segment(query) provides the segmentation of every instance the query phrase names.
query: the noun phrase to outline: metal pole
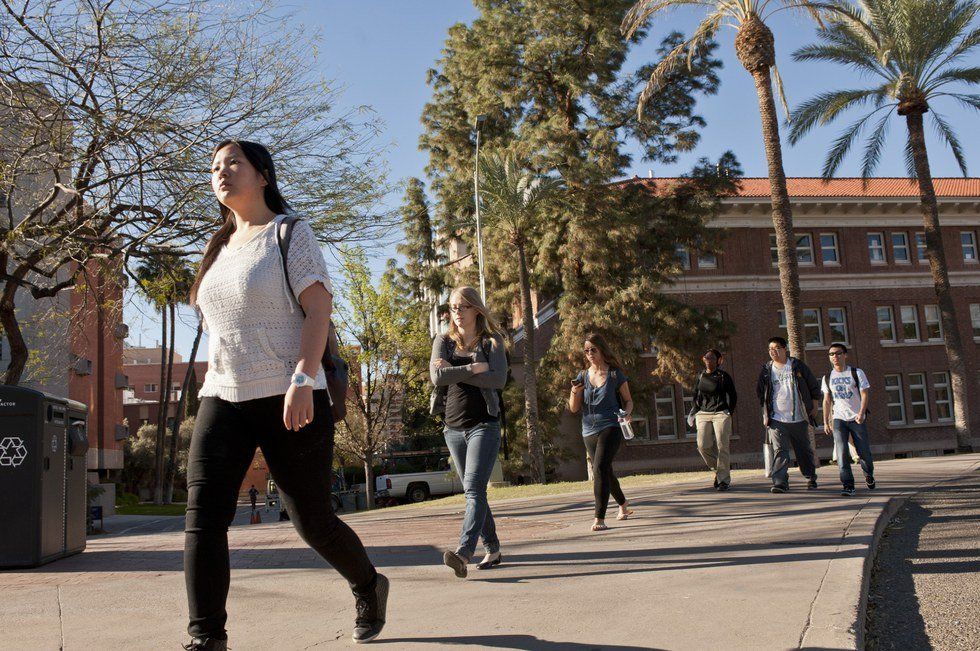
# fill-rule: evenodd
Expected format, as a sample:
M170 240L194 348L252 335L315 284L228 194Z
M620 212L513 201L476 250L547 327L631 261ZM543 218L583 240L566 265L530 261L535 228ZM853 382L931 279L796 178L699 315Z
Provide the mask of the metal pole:
M481 300L486 303L482 230L480 211L479 174L480 120L481 115L476 121L476 141L474 183L474 194L476 225L479 279Z

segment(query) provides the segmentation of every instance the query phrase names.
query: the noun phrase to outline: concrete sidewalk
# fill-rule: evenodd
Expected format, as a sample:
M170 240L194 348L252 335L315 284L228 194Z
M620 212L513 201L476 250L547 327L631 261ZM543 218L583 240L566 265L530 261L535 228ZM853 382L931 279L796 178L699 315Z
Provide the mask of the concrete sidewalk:
M896 496L914 493L922 487L978 471L980 454L876 463L879 489L840 498L835 466L822 468L820 490L809 493L795 470L789 495L770 495L764 477L741 482L726 493L713 492L707 472L702 483L633 490L629 495L637 516L602 533L591 533L591 495L585 493L494 503L505 563L488 573L472 569L468 580L457 580L441 563L441 549L454 546L460 522L459 506L382 511L344 516L362 538L377 566L393 581L387 626L379 642L391 649L461 648L552 649L742 649L855 648L866 556L882 511L897 508ZM0 573L0 649L180 649L187 615L181 566L183 536L177 532L92 539L85 553L35 570ZM233 572L229 608L230 646L236 650L347 647L353 623L353 600L344 581L300 541L288 522L235 528L230 532Z

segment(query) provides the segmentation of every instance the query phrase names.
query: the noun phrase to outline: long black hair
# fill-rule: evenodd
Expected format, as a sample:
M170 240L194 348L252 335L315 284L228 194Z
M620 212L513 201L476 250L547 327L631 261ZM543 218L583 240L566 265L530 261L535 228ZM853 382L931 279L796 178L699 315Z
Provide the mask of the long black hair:
M264 188L264 200L267 207L277 215L284 214L292 209L279 191L274 163L270 152L262 145L251 141L227 139L217 143L212 152L212 161L219 151L230 145L237 145L242 151L246 159L266 180L267 184ZM206 247L197 276L190 292L191 305L197 305L197 295L201 281L222 248L229 240L236 229L236 224L232 210L219 202L219 210L224 222L214 234Z

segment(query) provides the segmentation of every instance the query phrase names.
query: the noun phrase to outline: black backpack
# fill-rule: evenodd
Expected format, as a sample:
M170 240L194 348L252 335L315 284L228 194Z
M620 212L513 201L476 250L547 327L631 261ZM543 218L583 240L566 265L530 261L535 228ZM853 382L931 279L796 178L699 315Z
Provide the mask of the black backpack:
M339 354L339 344L336 329L331 319L328 329L328 341L322 356L321 362L326 376L327 386L331 401L331 409L335 423L342 420L346 417L346 400L349 386L348 367L346 363ZM286 282L290 293L303 312L302 308L293 290L289 277L287 259L293 228L300 217L294 215L284 217L280 225L276 227L276 236L281 255L281 261ZM285 227L281 233L280 227Z

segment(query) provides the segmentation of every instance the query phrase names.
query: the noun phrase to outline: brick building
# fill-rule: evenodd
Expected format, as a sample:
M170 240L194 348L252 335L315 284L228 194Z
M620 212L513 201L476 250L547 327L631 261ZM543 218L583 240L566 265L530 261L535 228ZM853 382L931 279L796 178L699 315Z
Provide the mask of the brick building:
M806 340L806 360L818 377L829 371L827 351L832 341L845 341L851 349L848 362L865 370L872 384L869 423L874 454L884 458L943 454L956 449L951 389L935 292L925 256L917 187L907 179L873 178L865 188L859 179L836 179L826 184L817 179L792 178L787 180L793 205ZM731 446L733 464L761 464L762 425L755 385L769 336L785 334L767 178L744 179L738 196L725 200L722 212L709 227L726 229L724 244L718 255L694 256L678 249L684 270L675 284L663 289L690 304L717 308L737 328L727 348L724 368L733 376L739 395ZM973 446L980 443L980 184L975 179L936 179L943 239L968 367ZM684 420L692 399L687 386L669 383L648 399L637 401L634 418L637 435L616 457L621 472L702 468L693 433ZM578 420L568 416L561 427L567 444L580 446ZM559 469L564 477L584 477L585 465L577 460ZM832 440L818 434L818 449L824 459L831 456ZM551 315L539 313L543 337L550 337ZM657 180L637 179L639 183L656 184Z

